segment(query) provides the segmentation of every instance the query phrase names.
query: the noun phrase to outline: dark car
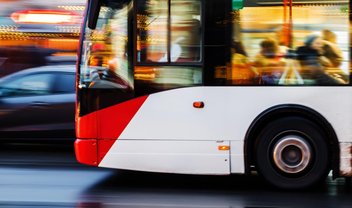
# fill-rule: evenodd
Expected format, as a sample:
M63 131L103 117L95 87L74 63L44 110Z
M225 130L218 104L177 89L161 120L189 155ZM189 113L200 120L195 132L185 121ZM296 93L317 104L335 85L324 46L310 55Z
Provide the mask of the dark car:
M47 137L60 139L65 138L74 138L75 92L75 65L52 65L27 69L7 76L0 79L0 137L5 138L36 138Z

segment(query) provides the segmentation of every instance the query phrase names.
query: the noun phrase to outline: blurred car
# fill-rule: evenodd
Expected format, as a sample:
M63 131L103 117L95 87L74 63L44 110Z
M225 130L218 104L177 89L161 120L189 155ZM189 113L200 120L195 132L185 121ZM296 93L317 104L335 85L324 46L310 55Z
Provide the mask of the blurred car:
M0 79L0 137L5 138L45 138L47 137L60 139L65 138L75 138L74 130L75 102L75 65L52 65L27 69L7 76Z

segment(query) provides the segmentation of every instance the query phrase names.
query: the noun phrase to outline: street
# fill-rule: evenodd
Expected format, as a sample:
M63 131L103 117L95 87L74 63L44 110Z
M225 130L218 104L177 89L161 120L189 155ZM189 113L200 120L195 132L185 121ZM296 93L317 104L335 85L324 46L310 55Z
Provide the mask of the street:
M352 201L351 193L352 186L342 178L334 181L329 177L323 186L311 190L301 191L284 191L271 188L257 176L244 176L240 175L226 176L192 176L165 174L158 174L97 168L81 165L76 162L71 144L47 144L43 145L31 144L2 144L1 149L0 166L0 207L85 207L154 208L166 207L171 208L208 208L225 207L229 208L262 207L351 207Z

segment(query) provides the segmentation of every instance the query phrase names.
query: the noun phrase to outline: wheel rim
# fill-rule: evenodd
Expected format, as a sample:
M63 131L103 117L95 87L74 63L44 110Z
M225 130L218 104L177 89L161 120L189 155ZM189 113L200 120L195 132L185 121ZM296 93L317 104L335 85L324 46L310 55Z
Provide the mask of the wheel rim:
M288 135L278 140L278 142L274 145L273 152L273 156L274 164L282 171L289 174L293 174L298 173L306 169L310 163L312 157L311 148L308 142L303 137L296 135Z

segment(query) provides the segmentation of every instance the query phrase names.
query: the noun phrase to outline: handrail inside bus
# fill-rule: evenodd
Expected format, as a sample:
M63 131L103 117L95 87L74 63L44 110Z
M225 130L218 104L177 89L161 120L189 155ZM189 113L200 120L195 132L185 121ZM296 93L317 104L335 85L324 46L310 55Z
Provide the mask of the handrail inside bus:
M93 30L94 29L96 28L98 18L101 5L101 0L89 0L88 9L88 27Z

